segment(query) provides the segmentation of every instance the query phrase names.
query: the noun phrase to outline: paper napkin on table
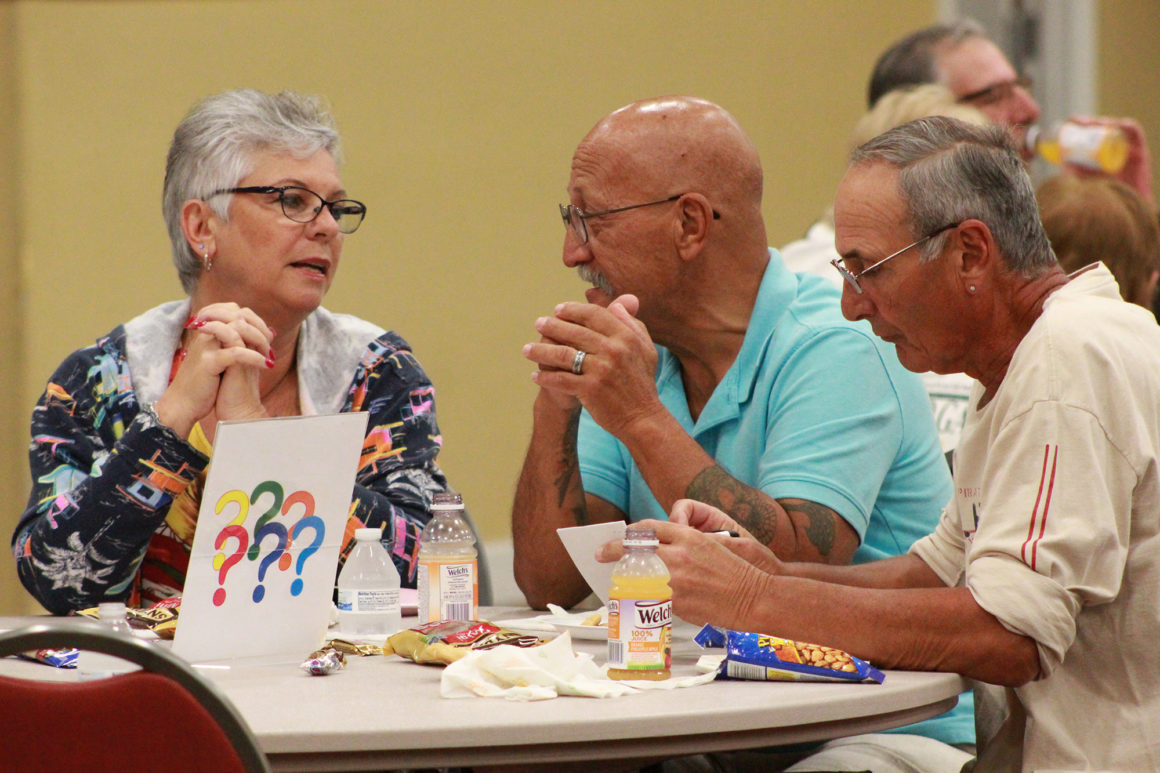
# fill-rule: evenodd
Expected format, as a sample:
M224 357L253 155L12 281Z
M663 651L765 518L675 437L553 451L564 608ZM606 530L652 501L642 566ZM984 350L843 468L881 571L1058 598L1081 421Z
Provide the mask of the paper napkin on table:
M643 689L672 689L706 683L715 679L715 672L660 681L628 680L610 680L590 654L573 652L570 634L564 633L545 644L530 648L502 645L486 650L472 652L447 666L442 673L441 694L444 698L499 697L519 701L544 700L560 696L613 697L631 694Z

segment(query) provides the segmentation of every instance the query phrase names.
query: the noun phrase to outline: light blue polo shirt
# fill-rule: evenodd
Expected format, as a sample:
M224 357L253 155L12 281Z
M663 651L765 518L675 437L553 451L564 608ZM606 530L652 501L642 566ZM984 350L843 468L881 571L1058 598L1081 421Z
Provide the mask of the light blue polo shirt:
M677 358L660 346L656 383L663 404L693 438L731 475L775 498L800 498L829 507L846 519L863 540L853 560L857 563L905 553L913 541L933 531L952 490L950 476L939 442L928 397L918 375L903 369L890 345L875 337L866 323L850 323L841 316L839 290L818 277L789 273L776 250L770 250L770 261L762 281L750 323L739 354L694 423L689 412ZM624 445L597 425L586 411L582 415L578 442L584 490L607 500L635 521L647 518L667 519Z
M903 554L915 540L932 532L952 492L950 474L940 445L929 399L919 376L902 368L892 346L874 336L867 322L850 323L841 314L839 289L817 276L792 274L773 248L741 350L694 423L689 411L677 358L658 345L657 389L664 405L687 432L730 474L775 499L799 498L827 506L846 519L862 539L853 561L857 563ZM584 490L606 500L636 521L648 518L667 519L625 446L583 411L577 444ZM954 727L922 733L952 743L970 743L974 741L973 708L966 694L956 710L932 723L954 718Z

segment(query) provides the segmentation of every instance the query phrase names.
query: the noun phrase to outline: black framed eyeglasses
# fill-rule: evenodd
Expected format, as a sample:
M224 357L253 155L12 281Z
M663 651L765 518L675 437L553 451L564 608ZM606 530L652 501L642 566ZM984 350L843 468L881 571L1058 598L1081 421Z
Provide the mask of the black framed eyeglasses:
M644 207L668 203L679 199L687 193L680 193L658 200L593 212L586 212L570 204L560 204L559 209L564 225L571 228L582 245L588 243L589 237L586 221L592 218L596 218ZM714 210L713 215L714 219L720 219L720 214Z
M1006 101L1014 94L1016 87L1029 92L1033 85L1033 81L1029 76L1021 75L1013 80L1000 83L960 96L955 100L959 103L971 104L977 106L987 106Z
M844 264L845 259L841 258L832 259L831 263L838 271L850 286L859 294L863 294L863 289L860 283L860 279L868 274L879 269L883 264L915 247L920 245L940 234L948 230L958 227L962 221L942 226L895 252L865 268L858 272L852 272Z
M315 192L301 186L250 186L216 190L205 198L223 194L257 194L277 196L284 215L289 219L298 223L310 223L320 214L324 207L329 210L341 233L350 234L357 230L366 215L366 206L359 201L347 199L328 201Z

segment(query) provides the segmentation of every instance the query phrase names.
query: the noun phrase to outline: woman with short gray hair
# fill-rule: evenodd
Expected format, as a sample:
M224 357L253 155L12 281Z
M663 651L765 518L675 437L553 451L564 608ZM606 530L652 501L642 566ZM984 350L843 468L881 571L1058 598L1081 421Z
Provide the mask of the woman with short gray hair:
M211 96L195 105L176 129L166 163L163 209L178 275L188 297L144 312L66 359L52 377L32 416L32 493L12 541L21 582L46 609L58 615L117 599L140 607L181 594L217 421L357 411L369 412L367 432L355 485L347 536L359 526L381 527L405 583L414 586L419 532L428 519L432 495L447 488L436 458L442 444L435 416L433 387L403 338L366 321L326 310L320 305L338 270L344 239L361 225L367 207L347 195L339 176L340 140L332 118L320 99L285 91L275 95L241 88Z

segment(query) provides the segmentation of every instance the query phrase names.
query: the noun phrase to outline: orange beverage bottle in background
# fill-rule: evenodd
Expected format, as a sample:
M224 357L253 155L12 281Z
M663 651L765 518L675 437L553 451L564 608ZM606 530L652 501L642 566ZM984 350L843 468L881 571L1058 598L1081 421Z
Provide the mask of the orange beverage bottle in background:
M1126 164L1130 150L1128 139L1118 127L1106 125L1083 125L1070 122L1065 122L1059 125L1045 128L1031 126L1026 135L1026 142L1029 148L1045 160L1056 165L1065 163L1110 174L1118 173Z

